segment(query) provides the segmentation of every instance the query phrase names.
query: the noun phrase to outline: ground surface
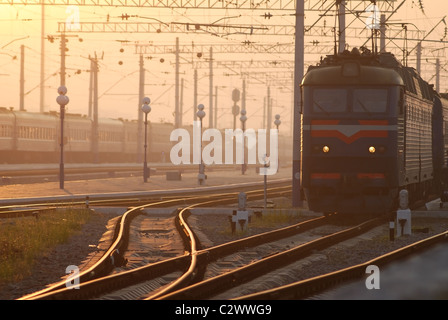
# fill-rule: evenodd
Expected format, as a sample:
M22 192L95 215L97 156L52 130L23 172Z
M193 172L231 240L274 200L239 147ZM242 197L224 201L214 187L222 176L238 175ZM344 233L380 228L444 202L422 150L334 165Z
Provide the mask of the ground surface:
M11 283L0 287L0 299L5 300L17 299L27 294L43 289L48 284L60 281L65 275L65 270L68 265L75 265L81 268L100 256L103 251L107 248L110 231L116 220L114 215L94 213L91 220L84 226L80 232L71 237L67 243L59 245L38 259L30 276L17 283ZM304 278L344 267L353 262L367 260L371 257L389 251L434 234L448 230L448 219L430 218L415 218L413 222L414 233L410 236L398 238L393 242L389 241L386 226L372 234L375 241L364 240L360 239L354 249L349 252L342 247L329 248L321 252L325 257L325 264L322 260L317 262L311 268L307 268L308 272L301 271L300 277ZM293 216L287 221L283 221L261 225L254 220L248 231L231 233L228 216L215 214L204 216L191 216L193 224L209 241L204 246L215 245L269 230L275 227L285 226L309 218L304 216Z

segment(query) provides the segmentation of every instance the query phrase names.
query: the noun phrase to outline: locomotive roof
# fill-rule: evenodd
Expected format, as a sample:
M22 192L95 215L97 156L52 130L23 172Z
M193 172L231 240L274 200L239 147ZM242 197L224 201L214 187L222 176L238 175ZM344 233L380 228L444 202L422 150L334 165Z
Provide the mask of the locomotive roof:
M403 86L404 83L400 75L392 69L387 69L376 66L361 66L359 76L344 77L342 82L341 77L343 70L343 65L338 65L336 66L326 66L322 68L309 70L303 79L302 85L399 85Z
M335 55L328 55L325 59L321 59L319 66L310 66L302 81L302 85L354 85L358 84L373 85L400 85L404 86L407 92L411 92L427 100L433 100L434 92L433 86L424 81L414 68L404 66L397 60L393 54L389 53L372 54L369 50L362 48L362 54L356 47L350 52L347 50L341 54ZM348 63L357 63L360 67L359 77L343 77L344 81L341 84L341 77L344 65Z

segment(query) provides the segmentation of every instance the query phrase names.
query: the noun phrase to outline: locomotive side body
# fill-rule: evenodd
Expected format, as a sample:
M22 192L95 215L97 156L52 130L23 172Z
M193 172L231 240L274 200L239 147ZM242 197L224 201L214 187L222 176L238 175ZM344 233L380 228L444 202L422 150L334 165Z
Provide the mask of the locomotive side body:
M433 137L433 150L434 178L435 188L437 193L440 194L441 202L448 202L448 98L448 94L434 95L434 105L432 117L433 125L432 131Z
M399 189L409 190L411 201L422 200L439 189L442 168L446 163L446 122L447 110L440 104L437 108L434 90L410 68L404 67L390 54L372 55L361 55L357 52L336 56L330 56L315 67L310 67L301 84L302 100L302 185L310 210L327 213L336 212L367 214L388 213L396 208Z
M421 200L426 199L429 194L435 190L434 177L433 139L432 124L433 102L423 98L406 90L404 97L404 111L399 117L399 131L398 152L400 187L408 190L410 199L417 200Z
M443 158L442 163L444 167L448 167L448 93L444 93L446 94L441 95L442 112L443 113L442 120L442 138L443 140L442 145L444 148L443 152L442 150Z

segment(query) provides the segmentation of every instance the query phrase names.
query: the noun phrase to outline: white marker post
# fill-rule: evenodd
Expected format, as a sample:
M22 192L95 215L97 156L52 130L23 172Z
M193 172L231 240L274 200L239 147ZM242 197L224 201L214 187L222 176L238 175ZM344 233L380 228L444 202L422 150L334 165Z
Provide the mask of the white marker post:
M411 235L411 211L408 206L408 191L406 190L401 190L399 194L399 208L397 211L397 236L407 235Z

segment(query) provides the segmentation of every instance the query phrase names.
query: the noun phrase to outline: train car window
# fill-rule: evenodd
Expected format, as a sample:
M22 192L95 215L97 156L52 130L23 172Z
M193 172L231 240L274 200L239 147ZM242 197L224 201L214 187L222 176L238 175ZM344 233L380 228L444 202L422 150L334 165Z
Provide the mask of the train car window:
M388 94L387 89L375 89L370 88L366 89L353 89L353 112L372 113L383 113L387 111Z
M314 89L313 96L313 111L319 113L326 113L343 112L347 111L347 91L344 89L325 89Z
M1 125L1 127L0 136L5 137L10 137L12 133L12 126L6 125Z

